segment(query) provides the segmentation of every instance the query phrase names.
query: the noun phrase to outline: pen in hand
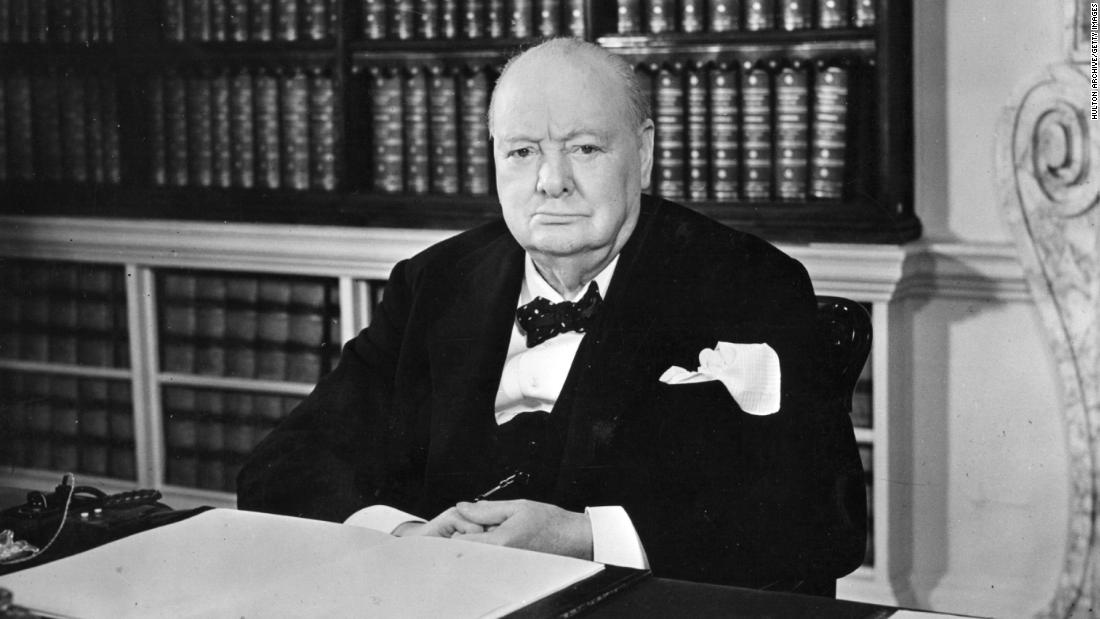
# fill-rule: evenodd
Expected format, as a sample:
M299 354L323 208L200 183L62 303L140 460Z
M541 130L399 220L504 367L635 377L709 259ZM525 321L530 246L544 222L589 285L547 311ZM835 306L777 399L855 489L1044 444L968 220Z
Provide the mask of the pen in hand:
M529 473L518 471L503 479L493 487L473 498L471 502L478 502L487 499L498 492L508 487L517 483L526 483L530 477Z

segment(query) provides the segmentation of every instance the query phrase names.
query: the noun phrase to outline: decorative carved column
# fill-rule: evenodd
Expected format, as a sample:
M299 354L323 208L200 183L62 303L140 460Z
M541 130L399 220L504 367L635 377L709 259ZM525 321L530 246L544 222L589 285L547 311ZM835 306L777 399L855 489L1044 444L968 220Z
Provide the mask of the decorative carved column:
M1091 119L1091 98L1095 91L1091 82L1090 1L1065 0L1068 60L1045 70L1006 111L998 128L997 164L1003 209L1014 233L1028 281L1056 361L1064 393L1062 415L1068 445L1070 480L1069 530L1062 571L1043 616L1056 617L1083 616L1100 606L1100 415L1100 183L1100 120Z

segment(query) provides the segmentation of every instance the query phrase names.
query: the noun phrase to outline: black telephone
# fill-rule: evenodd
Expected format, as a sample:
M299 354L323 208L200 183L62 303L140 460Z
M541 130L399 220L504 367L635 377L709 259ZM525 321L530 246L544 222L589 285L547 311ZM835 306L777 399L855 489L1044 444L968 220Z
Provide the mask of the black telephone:
M171 509L159 502L162 497L160 492L155 490L137 490L111 495L91 486L74 486L62 482L51 494L37 491L28 492L26 503L0 512L0 529L12 529L15 538L24 540L40 548L47 544L61 523L63 513L68 502L67 521L77 528L83 528L99 530L104 533L153 512L166 511Z
M71 475L66 475L62 482L50 493L34 491L28 492L26 503L0 512L0 530L12 530L14 539L28 542L42 551L25 560L15 559L0 563L0 575L80 552L122 537L184 518L204 509L176 511L160 502L161 494L158 490L136 490L110 495L92 486L76 486Z

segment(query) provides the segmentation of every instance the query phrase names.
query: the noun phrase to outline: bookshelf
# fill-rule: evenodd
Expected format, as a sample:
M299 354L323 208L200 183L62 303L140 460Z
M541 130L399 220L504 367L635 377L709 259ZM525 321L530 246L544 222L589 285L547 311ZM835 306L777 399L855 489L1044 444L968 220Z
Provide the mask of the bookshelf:
M0 0L0 102L0 183L5 193L1 213L451 229L466 228L497 216L491 154L482 121L493 82L508 55L543 36L570 34L592 40L631 62L651 91L658 132L654 190L729 224L779 241L904 242L921 234L912 201L911 2L881 0L610 2L583 0Z

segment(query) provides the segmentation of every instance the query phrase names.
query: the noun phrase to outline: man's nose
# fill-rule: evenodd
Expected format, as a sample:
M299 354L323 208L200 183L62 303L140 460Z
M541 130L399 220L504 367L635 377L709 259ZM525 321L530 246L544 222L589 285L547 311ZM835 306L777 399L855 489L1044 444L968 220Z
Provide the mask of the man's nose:
M570 194L574 188L574 182L570 163L565 155L560 153L547 153L542 159L539 170L537 190L552 198L558 198Z

